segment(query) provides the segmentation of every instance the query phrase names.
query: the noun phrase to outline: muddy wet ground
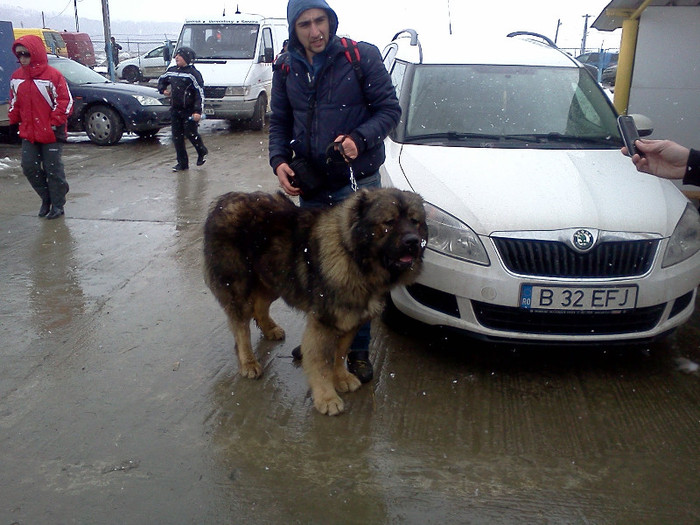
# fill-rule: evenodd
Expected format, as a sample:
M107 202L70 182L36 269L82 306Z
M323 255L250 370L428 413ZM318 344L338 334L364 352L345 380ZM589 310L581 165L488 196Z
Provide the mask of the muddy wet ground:
M65 219L48 221L35 217L40 204L19 168L19 145L0 145L0 524L405 523L700 523L700 377L692 364L700 362L699 314L669 339L643 348L583 348L496 347L445 334L399 335L379 320L373 324L372 352L376 379L355 393L343 395L348 412L336 418L315 413L301 366L291 361L291 349L299 342L304 318L280 303L272 311L288 332L284 342L267 342L255 331L254 344L266 372L257 382L239 377L231 337L223 313L203 283L200 257L203 219L211 199L229 190L276 190L276 181L267 165L267 134L229 128L223 121L205 121L202 134L211 154L205 166L174 174L170 170L176 159L166 131L150 142L127 137L115 147L101 148L74 134L63 152L70 185Z

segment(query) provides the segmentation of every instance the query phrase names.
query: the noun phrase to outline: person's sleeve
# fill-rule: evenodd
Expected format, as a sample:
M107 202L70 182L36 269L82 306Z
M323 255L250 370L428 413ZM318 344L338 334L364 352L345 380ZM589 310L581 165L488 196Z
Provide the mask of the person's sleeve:
M160 93L163 94L170 82L169 79L169 71L168 69L165 73L158 78L157 88Z
M279 165L283 163L291 161L292 153L290 143L292 139L293 127L293 115L292 108L287 93L286 86L287 74L277 68L273 74L273 78L271 94L271 111L269 133L269 160L274 174Z
M17 98L17 94L15 90L14 84L11 80L10 86L9 95L8 116L10 124L18 124L20 121L20 114L19 109L16 104Z
M56 70L54 85L56 101L56 106L52 112L50 121L52 126L60 126L65 125L73 109L73 99L65 79L62 74L61 74Z
M690 151L685 174L683 180L683 184L687 184L696 185L700 186L700 150L689 149Z
M201 74L198 70L195 70L195 78L198 85L194 85L196 94L195 99L194 109L193 113L197 113L201 114L203 110L204 98L204 85L203 78Z
M361 43L360 51L362 68L364 75L364 96L372 116L350 133L358 148L359 155L366 150L377 147L399 123L401 115L401 111L391 78L384 65L378 47L365 43Z

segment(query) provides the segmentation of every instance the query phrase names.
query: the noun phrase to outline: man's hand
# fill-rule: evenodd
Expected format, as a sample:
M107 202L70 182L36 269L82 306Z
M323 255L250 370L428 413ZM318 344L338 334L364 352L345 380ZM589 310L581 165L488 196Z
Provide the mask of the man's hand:
M635 154L631 159L638 171L655 175L662 178L673 179L681 179L684 177L690 150L670 140L658 140L640 139L635 142L635 146L644 155ZM622 147L622 153L627 155L627 147Z
M348 162L353 160L357 158L358 154L358 150L356 145L353 139L348 135L339 135L334 142L338 143L339 141L338 149L341 154Z
M192 116L192 120L196 121L194 122L199 122L201 119L201 114L199 113L193 113Z
M286 193L291 196L298 196L301 194L301 190L297 187L292 186L291 181L294 177L294 173L288 163L281 163L276 169L276 174L280 183L280 185L285 192Z

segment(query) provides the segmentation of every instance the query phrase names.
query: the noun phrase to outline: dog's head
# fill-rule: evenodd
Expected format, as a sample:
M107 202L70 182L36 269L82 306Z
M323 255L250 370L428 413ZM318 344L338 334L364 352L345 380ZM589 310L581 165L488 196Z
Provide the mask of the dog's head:
M348 217L349 225L346 242L363 273L370 274L376 273L375 277L385 276L384 280L386 285L408 284L414 281L422 267L423 254L428 238L428 231L422 197L415 193L391 188L370 190L361 190L348 199Z

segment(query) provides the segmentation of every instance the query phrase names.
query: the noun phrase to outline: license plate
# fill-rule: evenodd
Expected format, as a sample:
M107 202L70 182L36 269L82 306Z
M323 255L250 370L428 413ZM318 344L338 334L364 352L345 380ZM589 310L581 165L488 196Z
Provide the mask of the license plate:
M587 311L605 311L631 309L636 307L638 287L633 285L612 287L574 287L529 285L522 285L520 299L520 307L525 309L542 310Z
M204 110L204 114L209 115L213 115L214 113L214 109L212 108L205 107Z

